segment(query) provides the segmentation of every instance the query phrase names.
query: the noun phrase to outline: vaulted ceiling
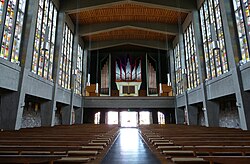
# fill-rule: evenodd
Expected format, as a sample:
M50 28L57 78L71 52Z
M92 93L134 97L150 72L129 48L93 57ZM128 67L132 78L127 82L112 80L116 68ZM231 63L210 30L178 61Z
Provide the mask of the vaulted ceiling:
M78 24L78 33L86 43L92 43L86 47L92 50L122 45L137 45L152 48L166 50L170 47L173 40L179 31L179 25L182 24L189 13L196 8L196 0L61 0L61 10L66 12L72 20L74 24Z

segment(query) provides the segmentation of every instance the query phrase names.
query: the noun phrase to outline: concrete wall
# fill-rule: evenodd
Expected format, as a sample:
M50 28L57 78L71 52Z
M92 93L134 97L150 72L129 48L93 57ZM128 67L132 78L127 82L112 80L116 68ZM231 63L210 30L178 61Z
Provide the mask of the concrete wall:
M17 64L11 63L1 58L0 59L0 88L5 88L11 90L16 91L18 90L19 76L21 69Z
M209 101L210 100L224 96L225 96L229 95L234 94L234 83L230 72L223 74L218 77L213 79L206 82L207 91L207 95Z
M246 91L250 91L250 62L249 62L245 64L240 67L242 79L243 85L244 90Z
M202 91L200 86L198 86L198 87L194 89L187 92L188 96L188 101L189 105L194 104L201 102L202 102L203 97L202 96Z

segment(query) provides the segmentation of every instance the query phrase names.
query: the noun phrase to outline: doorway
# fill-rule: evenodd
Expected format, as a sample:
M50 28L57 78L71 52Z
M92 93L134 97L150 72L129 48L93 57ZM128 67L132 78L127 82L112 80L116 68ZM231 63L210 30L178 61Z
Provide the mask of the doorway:
M138 112L129 112L125 111L127 112L120 112L121 123L121 127L138 127Z

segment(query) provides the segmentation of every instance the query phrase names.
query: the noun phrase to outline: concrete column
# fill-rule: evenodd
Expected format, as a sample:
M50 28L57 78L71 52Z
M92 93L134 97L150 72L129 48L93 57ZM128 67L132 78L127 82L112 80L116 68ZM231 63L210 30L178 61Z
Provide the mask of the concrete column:
M76 70L77 59L78 53L78 35L76 32L74 35L73 46L72 61L72 70L70 70L71 72L71 90L70 105L71 111L75 110L74 109L74 106L75 84L77 74L75 74L74 70ZM70 119L72 119L72 111L70 114ZM70 123L72 123L72 120L70 120Z
M170 124L171 122L171 113L169 112L164 112L165 122L165 124Z
M140 112L137 112L137 124L139 127L140 123Z
M194 106L190 105L189 105L187 109L187 115L188 113L187 118L188 118L187 121L188 125L198 125L198 108Z
M205 83L206 76L205 78L206 67L204 61L204 56L202 47L202 40L201 36L202 36L200 28L200 23L199 14L198 10L194 10L192 13L194 28L195 37L196 41L196 49L198 56L197 55L199 69L200 83L202 93L203 97L202 96L203 102L203 110L205 118L206 126L210 126L215 127L219 126L219 104L215 102L211 101L208 100L207 95L207 91Z
M219 113L220 107L218 103L211 101L207 101L206 105L207 106L203 108L205 119L206 126L213 127L218 127L219 125Z
M153 110L152 109L152 114L153 124L158 124L158 118L157 111Z
M19 129L21 126L21 122L17 124L17 120L22 119L22 115L24 104L25 106L24 101L19 107L20 99L20 93L18 92L14 92L9 94L3 95L1 96L0 111L1 120L0 129L9 130ZM20 114L18 116L17 113L19 109ZM22 100L24 100L24 98L23 96ZM16 118L19 117L21 118Z
M1 96L0 114L1 118L1 128L5 130L12 130L16 129L16 130L21 128L21 124L23 112L23 108L25 104L25 96L26 90L28 86L28 73L30 72L32 59L34 40L36 27L35 27L39 1L37 0L31 0L33 1L28 1L28 3L26 9L26 13L23 25L23 36L21 44L22 50L20 51L21 61L21 69L19 83L18 87L18 91L5 95Z
M118 112L118 126L121 127L121 112Z
M170 69L171 79L171 83L173 91L173 94L176 95L176 86L175 81L176 83L175 74L175 67L174 62L175 64L174 57L174 52L172 48L171 50L169 50L168 54L170 58Z
M54 102L50 101L46 101L48 102L41 103L40 107L41 109L41 122L42 126L49 126L51 122L51 117L49 116L48 118L48 113L49 111L50 115L55 115L55 110L51 110L51 106L53 106L52 103ZM53 111L53 113L50 112Z
M242 79L241 74L238 63L239 63L239 57L240 52L238 47L236 46L231 46L234 45L238 45L237 39L234 39L238 37L235 31L234 20L233 18L234 12L232 4L230 0L221 0L219 1L221 8L222 13L221 11L223 25L226 47L228 57L229 69L230 69L232 73L232 77L234 84L234 88L236 99L236 104L238 108L239 117L240 121L240 127L244 130L249 130L250 128L250 109L249 111L250 103L250 93L244 91Z
M105 113L105 111L101 111L100 114L100 124L105 124L106 111Z
M83 122L83 108L76 108L75 111L75 124L82 124Z
M83 74L82 85L83 89L82 87L83 92L83 96L85 96L86 92L85 93L86 88L87 76L87 62L88 52L85 48L83 58ZM84 100L84 97L83 98Z
M184 116L185 118L184 113L184 109L180 108L176 108L175 111L176 120L176 124L183 124L185 119Z
M55 112L57 110L56 108L57 92L59 76L60 62L61 56L63 35L65 19L65 13L61 12L59 12L58 17L57 29L56 36L55 48L54 61L53 78L54 86L52 92L52 100L49 108L44 109L47 114L47 119L46 124L43 125L46 126L54 126ZM62 123L63 125L63 120Z
M62 116L62 125L70 125L71 123L71 115L72 111L70 105L66 105L68 106L65 106L61 108Z

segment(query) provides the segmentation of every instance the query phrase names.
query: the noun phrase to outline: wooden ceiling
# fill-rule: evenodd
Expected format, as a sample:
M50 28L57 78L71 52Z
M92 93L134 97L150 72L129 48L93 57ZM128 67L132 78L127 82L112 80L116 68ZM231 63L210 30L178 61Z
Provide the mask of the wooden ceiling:
M138 3L134 3L131 1L121 1L121 3L112 4L93 8L81 9L69 13L70 18L72 19L73 23L77 24L81 27L88 26L89 29L95 26L105 26L105 24L116 23L116 24L120 22L124 25L124 21L125 23L138 22L142 22L150 24L152 28L155 24L172 25L178 25L184 21L188 14L187 12L181 12L181 10L171 10L171 8L161 8L153 6ZM91 41L100 42L105 41L124 40L127 44L131 40L149 40L157 42L161 41L165 43L168 42L172 42L175 36L176 35L172 33L167 35L166 31L155 31L151 29L136 29L128 27L124 27L119 28L94 32L86 36L83 36L83 40L87 42Z
M107 32L99 33L101 34L96 34L84 37L84 40L91 41L98 41L115 40L154 40L166 42L168 40L173 40L174 36L172 35L168 35L154 32L143 30L136 29L130 28L122 28L124 29L115 30Z
M130 3L126 3L124 4L120 4L108 7L98 9L88 10L76 13L71 14L69 15L75 23L78 18L78 23L81 24L93 24L109 22L125 22L123 21L130 22L138 22L136 21L145 22L152 22L161 23L174 24L178 24L178 21L183 22L187 15L187 13L180 12L166 9L157 8L153 8L137 4Z

